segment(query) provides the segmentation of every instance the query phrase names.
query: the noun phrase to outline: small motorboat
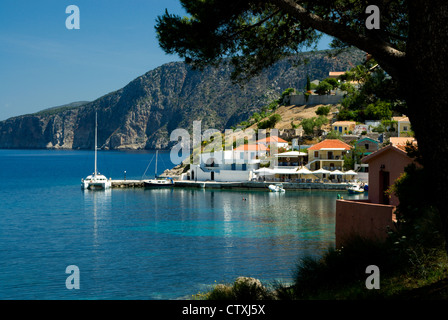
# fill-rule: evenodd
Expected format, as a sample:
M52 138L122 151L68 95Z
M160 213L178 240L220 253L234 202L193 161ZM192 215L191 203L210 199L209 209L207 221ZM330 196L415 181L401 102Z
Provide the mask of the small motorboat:
M285 192L285 189L284 189L282 184L278 184L274 185L272 184L268 186L268 188L270 191L271 192Z
M351 184L347 189L349 193L354 194L360 194L365 192L365 186L361 184Z

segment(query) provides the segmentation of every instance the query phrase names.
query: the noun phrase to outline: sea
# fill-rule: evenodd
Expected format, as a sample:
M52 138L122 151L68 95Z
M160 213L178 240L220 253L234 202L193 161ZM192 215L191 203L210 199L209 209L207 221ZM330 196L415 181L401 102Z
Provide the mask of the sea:
M291 283L298 262L307 255L318 258L335 244L335 205L338 194L348 199L364 197L343 192L307 190L272 194L267 190L218 190L187 188L150 189L136 188L101 191L82 191L80 180L94 171L94 151L54 150L0 150L0 300L167 300L192 299L194 295L206 292L218 283L230 283L240 276L254 277L266 284ZM98 156L98 168L100 173L113 179L136 179L155 177L155 151L99 151ZM157 173L173 167L169 152L158 152Z

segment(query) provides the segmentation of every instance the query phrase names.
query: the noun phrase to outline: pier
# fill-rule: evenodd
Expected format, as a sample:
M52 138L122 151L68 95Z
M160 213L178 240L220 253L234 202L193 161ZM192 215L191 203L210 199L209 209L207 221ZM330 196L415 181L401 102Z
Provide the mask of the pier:
M174 180L174 184L173 187L192 188L217 189L243 189L266 190L270 184L275 184L279 182L254 181L234 182L201 181L179 180ZM284 189L289 190L347 190L349 183L335 183L313 182L309 183L289 182L282 182ZM116 189L123 188L143 188L144 184L143 180L112 180L111 187Z
M111 183L111 188L142 188L144 187L144 183L143 180L112 180Z

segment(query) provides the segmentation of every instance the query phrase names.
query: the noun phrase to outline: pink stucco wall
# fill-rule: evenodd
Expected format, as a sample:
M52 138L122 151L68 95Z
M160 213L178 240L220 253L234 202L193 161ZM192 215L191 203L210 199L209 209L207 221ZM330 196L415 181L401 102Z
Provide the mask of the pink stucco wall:
M380 188L380 172L381 170L389 172L389 179L391 186L398 177L404 172L404 168L413 161L406 154L389 149L368 161L369 167L369 190L368 194L370 203L381 203ZM395 195L391 195L389 202L390 205L398 205L399 203L398 199ZM384 169L381 169L381 165L384 165Z
M395 210L395 206L391 205L386 205L376 204L364 201L336 200L336 247L338 248L342 246L346 238L354 234L360 235L366 238L371 239L382 240L386 239L388 227L394 230Z

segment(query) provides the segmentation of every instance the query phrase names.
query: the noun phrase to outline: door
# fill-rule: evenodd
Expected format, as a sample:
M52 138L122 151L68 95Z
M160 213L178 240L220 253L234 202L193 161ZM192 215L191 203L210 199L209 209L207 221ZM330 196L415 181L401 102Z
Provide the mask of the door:
M380 204L384 204L388 205L389 203L389 196L385 193L389 187L390 185L390 176L389 172L381 170L380 173L379 177L380 181L379 186L379 200Z
M211 180L214 181L215 176L215 172L212 171L211 174Z

